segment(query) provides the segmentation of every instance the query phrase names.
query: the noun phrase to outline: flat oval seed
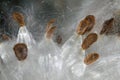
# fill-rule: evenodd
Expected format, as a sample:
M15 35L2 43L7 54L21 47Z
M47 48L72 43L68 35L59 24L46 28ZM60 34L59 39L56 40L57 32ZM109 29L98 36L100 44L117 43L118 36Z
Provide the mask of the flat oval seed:
M85 20L89 21L88 22L88 26L86 32L88 32L92 30L95 24L95 17L93 15L90 15L86 16Z
M62 42L62 38L59 34L56 38L56 42L59 44L63 43Z
M82 35L85 34L86 30L87 30L88 22L87 20L82 20L78 26L76 31L78 35Z
M4 34L2 34L2 39L5 40L10 40L10 37L8 35Z
M89 15L87 16L82 20L78 26L76 32L78 33L76 34L83 35L88 32L91 31L95 24L95 17L93 15Z
M25 24L24 20L24 16L22 14L18 12L14 12L13 14L13 18L18 22L20 26L24 26Z
M55 24L56 19L52 19L47 23L46 30L47 32L53 25L54 22Z
M50 28L46 33L46 38L50 39L50 37L51 39L56 28L56 26L54 26Z
M85 57L84 62L86 65L89 65L93 63L97 60L98 60L99 56L99 54L97 53L93 53L89 54Z
M115 18L110 18L112 19L107 20L103 23L103 27L101 31L100 32L101 36L103 34L108 34L113 27L114 19Z
M27 58L28 49L26 44L22 43L19 43L15 45L13 49L17 58L19 61L24 60Z
M90 33L84 40L82 44L82 48L85 50L89 48L94 42L96 42L98 37L96 33Z

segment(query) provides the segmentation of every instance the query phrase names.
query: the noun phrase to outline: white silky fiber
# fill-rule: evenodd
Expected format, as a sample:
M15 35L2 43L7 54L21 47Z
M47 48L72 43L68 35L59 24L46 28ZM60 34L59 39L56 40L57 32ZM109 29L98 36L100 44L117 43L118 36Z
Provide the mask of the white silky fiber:
M2 0L0 4L0 60L0 80L119 80L120 76L120 35L120 0L16 0ZM88 33L84 35L78 35L76 32L76 28L79 24L80 21L84 19L88 15L95 15L95 24L93 29ZM20 62L15 55L13 48L16 43L23 43L27 45L28 50L28 54L26 59ZM100 35L100 32L103 26L103 22L111 18L115 19L113 32L109 35ZM90 46L86 51L82 49L81 45L83 41L89 33L97 33L98 37L97 41ZM56 21L53 25L57 26L55 32L49 40L45 35L45 31L47 22L52 19L56 19ZM93 64L87 65L83 62L86 55L91 53L98 53L100 57ZM25 26L19 26L12 16L13 12L19 12L23 14L25 19ZM11 38L8 40L2 40L1 34L7 34ZM61 43L58 45L56 37L59 35L61 38ZM2 18L1 16L2 13Z

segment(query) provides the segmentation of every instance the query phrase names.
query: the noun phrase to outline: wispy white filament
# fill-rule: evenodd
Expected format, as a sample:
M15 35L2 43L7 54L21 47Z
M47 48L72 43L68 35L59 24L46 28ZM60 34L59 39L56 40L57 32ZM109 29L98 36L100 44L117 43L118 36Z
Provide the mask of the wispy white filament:
M34 39L30 33L29 31L28 33L28 29L27 31L26 26L22 26L24 27L20 27L17 38L17 43L26 43L29 47L35 44L35 40Z

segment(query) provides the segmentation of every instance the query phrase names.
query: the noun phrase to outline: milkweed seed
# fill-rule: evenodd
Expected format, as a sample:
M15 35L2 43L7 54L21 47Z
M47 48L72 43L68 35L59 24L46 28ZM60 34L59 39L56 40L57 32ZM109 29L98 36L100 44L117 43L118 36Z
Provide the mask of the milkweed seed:
M62 38L59 34L56 38L56 42L59 44L63 43L62 42Z
M98 37L96 33L90 33L84 40L82 44L82 48L85 50L89 48L94 42L96 42Z
M99 55L98 53L90 53L92 54L88 54L84 59L84 63L87 65L94 63L97 59L98 61Z
M78 33L76 34L83 35L88 32L91 31L95 24L95 17L93 15L89 15L85 17L86 18L82 20L78 26L76 32Z
M18 12L14 12L13 14L13 18L18 22L20 26L24 26L25 24L24 20L24 16L22 14Z
M17 58L19 61L24 60L27 58L28 51L27 46L27 45L23 43L19 43L15 45L13 49Z
M101 31L100 32L101 36L103 34L107 34L112 30L114 21L114 18L110 18L112 19L107 20L103 23L103 27Z

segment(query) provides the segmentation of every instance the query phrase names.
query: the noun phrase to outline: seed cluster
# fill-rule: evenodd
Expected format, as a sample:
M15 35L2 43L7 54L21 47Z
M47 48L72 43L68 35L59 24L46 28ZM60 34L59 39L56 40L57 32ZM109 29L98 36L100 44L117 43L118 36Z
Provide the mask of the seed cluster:
M78 35L82 35L82 36L86 34L87 32L89 34L85 37L81 46L83 50L87 50L91 45L97 41L98 37L97 33L90 33L88 32L90 32L92 30L95 24L95 16L91 15L86 16L83 20L81 20L78 26L77 27L76 32ZM28 51L27 46L26 44L22 43L17 43L14 47L13 49L18 60L25 60L27 56ZM55 23L55 19L51 19L47 24L46 28L45 37L48 39L52 38L52 36L56 28L56 26L52 25ZM112 19L107 20L103 23L103 27L101 31L100 32L101 36L103 34L107 34L112 30L114 22L114 18L110 18ZM99 54L97 53L91 53L85 56L87 57L84 58L84 62L87 66L88 65L94 62L99 58ZM25 24L24 20L24 16L20 13L18 12L14 12L13 14L13 18L21 25L19 26L24 26ZM56 38L56 42L59 44L61 44L62 40L61 34L60 36L59 34ZM2 36L6 39L8 38L6 36Z
M86 37L83 41L81 46L83 50L87 50L91 45L97 41L98 37L99 36L95 33L90 33L89 32L92 30L95 24L95 17L93 15L89 15L85 17L80 23L77 28L76 33L79 35L83 35L87 33L88 33L90 34L88 34ZM99 57L99 54L95 53L94 54L92 53L90 54L88 54L84 59L84 63L87 65L91 64L96 61Z

